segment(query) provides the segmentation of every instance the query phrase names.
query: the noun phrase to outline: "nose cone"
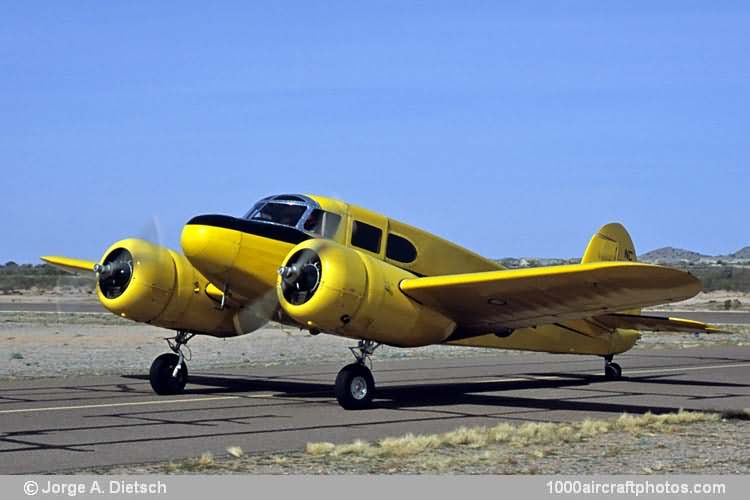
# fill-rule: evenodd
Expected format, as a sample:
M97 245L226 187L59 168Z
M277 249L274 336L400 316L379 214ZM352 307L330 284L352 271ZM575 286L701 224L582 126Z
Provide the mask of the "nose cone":
M210 237L209 235L210 229L203 225L197 225L189 223L184 226L181 236L181 246L185 255L189 260L198 259L201 257L208 244Z
M242 237L241 233L228 227L227 220L233 218L220 215L206 215L193 218L184 226L181 237L181 244L184 254L191 263L197 269L205 276L213 281L220 282L226 282L226 275L233 265L238 254Z

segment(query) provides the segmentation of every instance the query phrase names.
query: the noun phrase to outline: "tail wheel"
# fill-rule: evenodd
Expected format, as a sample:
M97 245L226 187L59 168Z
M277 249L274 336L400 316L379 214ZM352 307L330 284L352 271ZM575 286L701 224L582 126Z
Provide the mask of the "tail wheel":
M340 405L344 408L350 410L364 409L370 406L374 395L375 387L374 379L370 370L362 364L358 363L354 363L344 367L337 375L335 383L335 391L336 397Z
M166 353L157 357L152 363L149 376L151 385L154 391L160 395L169 395L178 394L183 391L187 381L188 375L187 365L184 361L175 375L175 369L180 361L178 355L173 353Z
M621 378L622 374L622 370L619 364L613 362L605 364L605 377L608 379L617 379Z

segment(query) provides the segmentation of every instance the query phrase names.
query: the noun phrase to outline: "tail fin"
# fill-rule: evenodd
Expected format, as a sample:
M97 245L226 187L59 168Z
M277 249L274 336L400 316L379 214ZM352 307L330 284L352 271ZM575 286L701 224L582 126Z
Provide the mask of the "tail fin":
M581 260L582 264L595 262L612 261L627 261L636 262L637 256L631 237L623 225L618 223L610 223L601 227L597 232L590 240ZM622 312L634 315L640 315L640 309L635 309Z
M586 263L610 261L628 261L635 262L637 259L633 242L626 229L620 223L610 223L601 227L591 239L587 247L581 260L581 263Z

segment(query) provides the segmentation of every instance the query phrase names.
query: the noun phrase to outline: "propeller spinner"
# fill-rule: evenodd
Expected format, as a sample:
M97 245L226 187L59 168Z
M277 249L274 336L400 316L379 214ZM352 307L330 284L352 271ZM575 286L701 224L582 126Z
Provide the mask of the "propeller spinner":
M318 255L315 251L308 249L304 249L294 255L288 260L287 265L279 268L278 272L282 279L281 285L284 296L291 304L297 305L305 303L310 299L317 289L320 283L322 276L321 261Z

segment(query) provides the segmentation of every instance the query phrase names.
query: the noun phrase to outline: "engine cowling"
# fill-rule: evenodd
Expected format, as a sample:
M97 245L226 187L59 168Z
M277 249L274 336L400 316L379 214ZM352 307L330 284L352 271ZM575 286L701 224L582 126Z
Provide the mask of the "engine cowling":
M317 330L357 339L366 339L402 347L417 347L442 342L452 333L456 324L447 317L412 300L400 291L399 284L403 279L416 278L414 274L372 257L364 253L328 240L315 239L302 242L289 252L279 272L277 293L280 305L288 316L312 331Z
M219 335L236 335L229 312L217 310L216 303L204 292L209 283L189 262L184 256L166 248L140 239L127 239L115 243L106 251L102 260L95 268L97 275L97 294L100 301L109 311L126 318L167 328Z

